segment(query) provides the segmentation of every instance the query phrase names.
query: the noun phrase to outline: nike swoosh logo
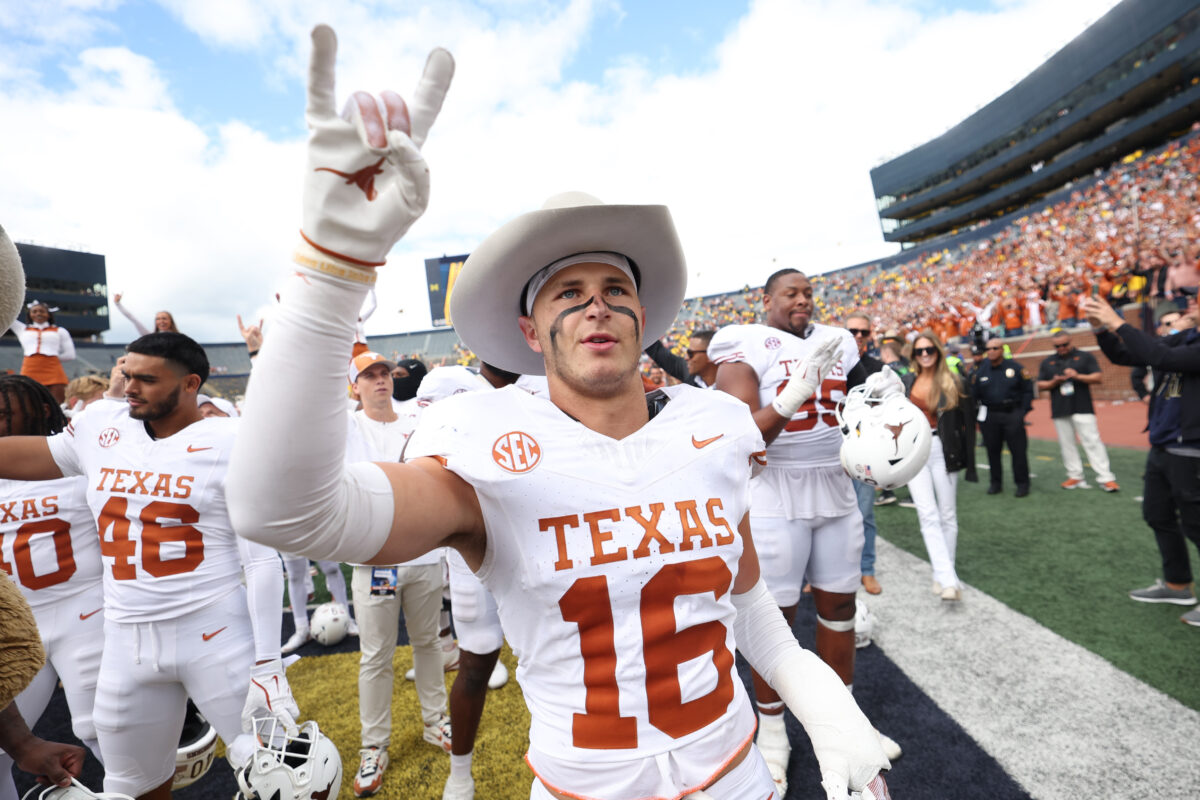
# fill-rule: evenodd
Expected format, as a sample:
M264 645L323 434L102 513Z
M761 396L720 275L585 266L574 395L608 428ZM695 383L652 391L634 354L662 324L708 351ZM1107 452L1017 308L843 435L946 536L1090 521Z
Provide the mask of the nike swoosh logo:
M724 434L720 434L716 436L702 440L697 440L695 436L692 437L692 444L697 449L701 449L716 441L724 436Z
M188 445L187 452L191 453L203 451L212 449L212 446L206 447L195 447L191 445Z
M87 614L80 613L79 618L81 621L86 620L98 613L103 609L98 609L94 611Z
M225 626L211 633L202 633L202 637L204 641L208 641L217 635L225 630L229 626Z

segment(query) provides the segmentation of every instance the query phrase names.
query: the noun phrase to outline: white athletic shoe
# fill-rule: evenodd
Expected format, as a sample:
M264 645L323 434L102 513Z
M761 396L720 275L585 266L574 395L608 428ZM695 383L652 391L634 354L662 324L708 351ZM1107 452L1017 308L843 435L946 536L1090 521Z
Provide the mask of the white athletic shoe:
M488 685L489 689L498 689L504 686L508 681L509 677L509 673L505 665L498 660L488 680Z
M892 739L876 730L882 748L889 761L894 761L898 759L902 756L903 752L900 746Z
M291 653L298 649L310 640L310 632L308 627L303 627L297 629L294 633L281 648L281 654L286 655Z
M783 714L775 715L760 714L757 737L757 746L762 754L777 788L777 794L782 798L787 794L787 773L791 750L791 746L788 739Z
M360 765L353 781L353 792L356 797L369 797L380 791L383 779L383 774L388 765L388 754L386 748L372 747L360 750Z
M434 723L425 723L423 737L425 741L439 747L447 753L451 750L452 735L450 717L442 712Z
M474 784L473 777L469 774L465 776L458 776L451 774L448 778L443 791L442 800L474 800Z
M359 629L355 620L352 618L348 621L347 632L347 636L359 636Z

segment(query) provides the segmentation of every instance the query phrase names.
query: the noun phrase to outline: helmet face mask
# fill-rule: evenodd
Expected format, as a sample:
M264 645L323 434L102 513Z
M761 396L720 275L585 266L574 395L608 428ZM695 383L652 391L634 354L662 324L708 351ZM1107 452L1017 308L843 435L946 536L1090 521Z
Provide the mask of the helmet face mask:
M234 800L336 800L342 779L342 763L336 747L330 739L320 732L316 723L310 720L302 724L297 735L289 736L275 718L255 719L255 727L259 745L250 761L236 773L239 790Z
M928 459L932 438L932 431L924 413L902 395L890 394L880 398L873 397L861 386L851 390L837 414L844 438L840 453L843 468L854 479L882 489L894 489L906 484L921 471Z

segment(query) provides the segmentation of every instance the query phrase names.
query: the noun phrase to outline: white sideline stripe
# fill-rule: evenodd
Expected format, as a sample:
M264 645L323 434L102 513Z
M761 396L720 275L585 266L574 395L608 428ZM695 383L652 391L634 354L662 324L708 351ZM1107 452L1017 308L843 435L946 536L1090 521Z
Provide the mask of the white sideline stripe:
M947 604L931 593L932 576L929 564L878 537L878 569L884 592L867 600L878 623L873 639L891 659L1035 798L1102 797L1121 798L1190 796L1200 784L1200 714L980 591L966 586L961 604ZM1195 629L1179 624L1179 647L1195 649L1200 645ZM902 731L890 730L903 746Z

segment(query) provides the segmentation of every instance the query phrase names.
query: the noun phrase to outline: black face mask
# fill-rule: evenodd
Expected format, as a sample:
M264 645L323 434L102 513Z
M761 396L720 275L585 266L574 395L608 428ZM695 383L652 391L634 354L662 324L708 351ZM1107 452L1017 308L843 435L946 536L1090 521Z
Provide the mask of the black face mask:
M405 401L415 397L420 383L427 373L427 367L418 359L406 359L397 362L397 366L404 367L408 372L407 377L394 378L393 398L397 401Z

